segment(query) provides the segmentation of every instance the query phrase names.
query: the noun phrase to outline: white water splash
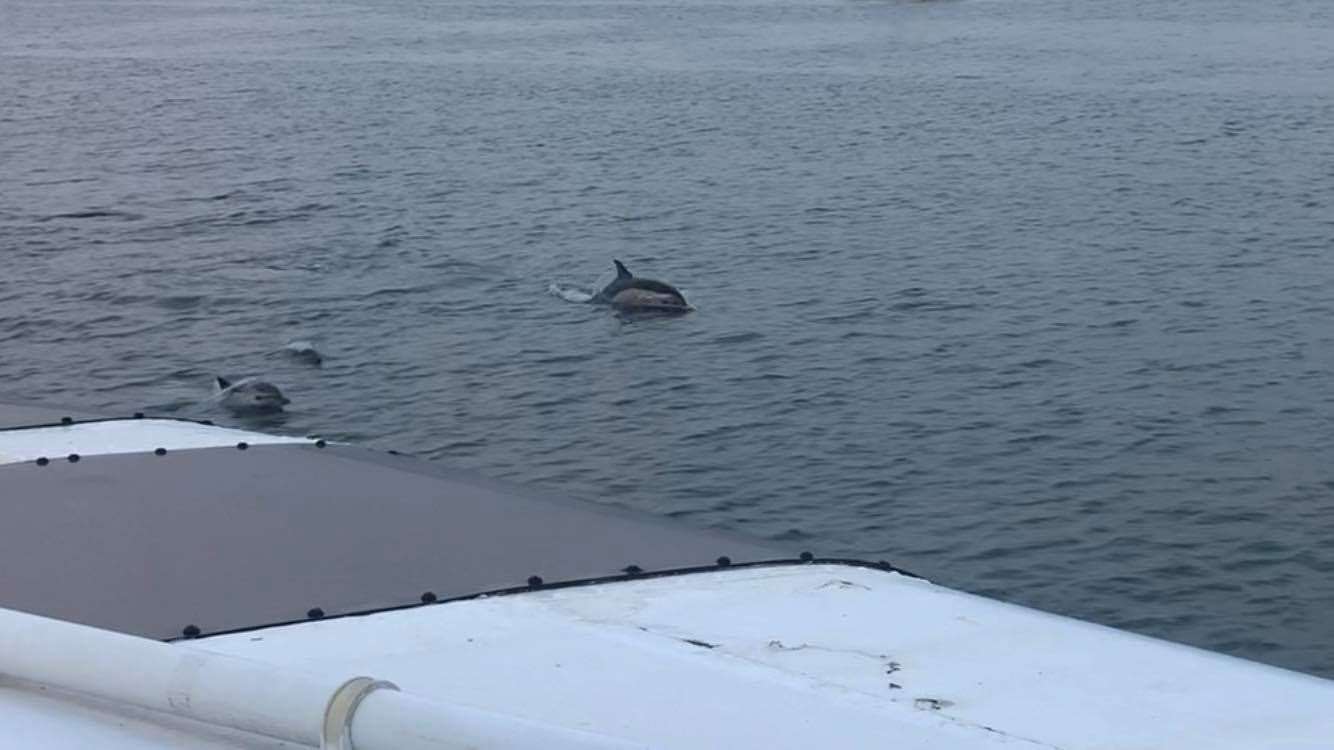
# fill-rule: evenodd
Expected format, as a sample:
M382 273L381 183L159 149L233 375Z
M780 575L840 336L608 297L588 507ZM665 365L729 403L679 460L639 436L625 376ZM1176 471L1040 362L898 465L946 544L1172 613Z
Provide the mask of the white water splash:
M548 292L567 301L577 303L585 303L591 300L593 295L583 290L572 287L565 286L552 282L548 287Z

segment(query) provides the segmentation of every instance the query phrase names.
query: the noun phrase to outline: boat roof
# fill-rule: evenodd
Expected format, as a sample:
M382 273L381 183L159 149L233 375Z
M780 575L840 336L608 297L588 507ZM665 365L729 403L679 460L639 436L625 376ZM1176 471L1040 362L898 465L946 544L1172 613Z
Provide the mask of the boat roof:
M1329 750L1334 739L1334 683L947 589L914 577L866 566L816 562L751 567L533 592L384 615L294 625L196 642L209 651L307 670L373 674L423 698L507 707L528 719L588 728L657 748L824 748L1140 750L1227 749Z
M299 437L268 435L184 420L144 418L87 419L33 408L0 412L0 551L0 670L0 733L18 746L132 750L322 746L264 727L327 727L342 687L363 680L402 691L397 702L373 694L359 721L420 741L427 723L481 717L491 739L476 746L689 748L710 747L1060 748L1064 750L1234 749L1328 750L1334 731L1334 682L954 591L877 562L822 560L756 541L525 489L413 458ZM254 673L303 690L262 689ZM378 744L358 739L357 748L403 750L397 740ZM287 704L315 709L294 716Z
M355 674L389 682L426 709L452 712L460 704L498 712L515 721L617 738L623 747L687 750L722 747L783 749L892 747L900 750L1058 748L1062 750L1328 750L1334 731L1334 682L981 598L873 567L813 562L716 569L683 575L617 580L287 625L178 642L186 666L221 657L334 685ZM0 731L21 746L132 750L293 747L274 739L33 686L0 683ZM253 709L254 693L244 682L228 697L238 718ZM547 743L493 742L480 747L553 747ZM222 687L203 682L215 702L225 695Z
M0 536L0 604L10 608L158 640L243 629L303 619L408 606L542 584L688 568L794 557L792 552L741 537L684 527L650 516L523 489L406 456L302 438L278 437L179 420L157 419L61 420L43 412L9 409L2 416L31 414L44 421L37 426L0 428L0 480L5 504Z

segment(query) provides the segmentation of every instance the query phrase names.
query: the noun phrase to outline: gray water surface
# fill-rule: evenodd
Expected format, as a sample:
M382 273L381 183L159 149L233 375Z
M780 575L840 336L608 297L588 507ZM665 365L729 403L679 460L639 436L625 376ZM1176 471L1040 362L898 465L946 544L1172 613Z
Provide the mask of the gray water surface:
M74 2L0 0L0 388L37 400L216 417L206 400L212 375L268 375L294 400L287 417L248 426L366 442L585 497L786 542L822 554L885 558L948 585L1334 678L1334 4L1321 0L1258 3L1239 0L656 1L427 2L408 0ZM632 320L565 299L607 277L612 258L681 287L699 310L685 318ZM327 356L318 370L283 357L282 345L312 338Z

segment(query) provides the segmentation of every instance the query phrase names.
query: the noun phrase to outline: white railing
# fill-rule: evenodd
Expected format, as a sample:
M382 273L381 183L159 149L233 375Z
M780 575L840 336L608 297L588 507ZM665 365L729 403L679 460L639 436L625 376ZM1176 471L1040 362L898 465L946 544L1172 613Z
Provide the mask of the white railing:
M456 704L442 703L405 694L391 684L365 677L328 679L236 657L211 653L191 646L166 643L0 608L0 674L35 684L309 746L347 750L453 750L473 749L624 750L646 746L600 735Z

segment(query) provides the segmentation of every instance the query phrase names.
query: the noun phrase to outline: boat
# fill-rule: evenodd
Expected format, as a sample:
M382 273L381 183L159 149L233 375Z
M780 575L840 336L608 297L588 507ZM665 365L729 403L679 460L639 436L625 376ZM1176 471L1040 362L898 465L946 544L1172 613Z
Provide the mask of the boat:
M42 748L334 748L372 750L431 748L813 748L1164 750L1334 749L1334 682L953 590L882 560L841 559L520 487L391 451L139 414L112 417L26 404L0 406L0 746Z

